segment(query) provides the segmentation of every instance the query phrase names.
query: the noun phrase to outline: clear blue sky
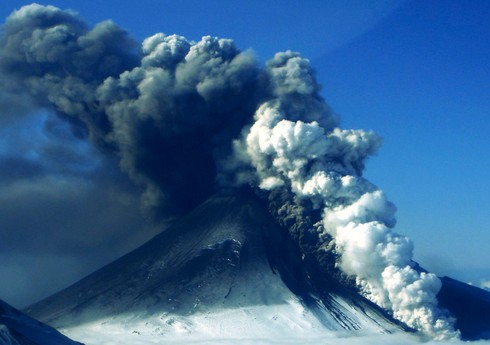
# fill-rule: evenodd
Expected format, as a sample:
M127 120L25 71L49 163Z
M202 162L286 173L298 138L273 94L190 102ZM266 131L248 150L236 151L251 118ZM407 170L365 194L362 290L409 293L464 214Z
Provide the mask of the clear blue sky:
M377 157L371 158L365 175L381 188L398 207L398 232L408 235L415 243L415 260L436 273L474 282L490 278L490 156L490 62L490 1L313 1L221 0L204 2L187 0L171 1L144 0L134 1L84 1L65 0L37 2L75 10L91 24L110 18L140 40L157 32L181 34L189 39L198 39L204 35L232 38L241 49L252 48L262 62L278 51L289 49L300 52L311 60L323 89L323 96L342 120L342 127L373 129L384 138L384 144ZM12 10L30 2L11 0L0 4L0 15L4 19Z

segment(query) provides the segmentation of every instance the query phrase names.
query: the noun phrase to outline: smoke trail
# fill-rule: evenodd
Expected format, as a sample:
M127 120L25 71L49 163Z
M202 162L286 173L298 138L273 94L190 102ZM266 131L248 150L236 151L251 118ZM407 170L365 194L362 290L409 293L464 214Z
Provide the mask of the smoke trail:
M296 54L288 52L278 54L267 64L268 72L273 82L276 98L262 104L255 114L255 122L239 141L235 142L236 155L244 167L249 166L255 168L246 172L245 168L239 173L239 180L254 184L264 190L285 189L291 191L299 200L311 202L312 209L323 209L322 224L319 228L320 250L325 250L330 245L328 238L333 238L339 259L338 265L345 274L354 276L363 294L373 302L393 312L393 316L414 328L421 330L437 339L445 339L455 337L459 334L453 330L451 318L442 310L438 309L436 296L441 286L439 279L433 274L415 271L411 266L412 244L409 239L390 230L395 224L394 214L396 209L379 189L361 176L366 158L375 153L381 141L374 133L361 130L344 130L334 127L335 121L328 112L321 116L314 110L322 110L318 106L318 89L307 61ZM309 116L308 108L303 106L302 101L314 99L313 117Z
M189 42L183 37L157 34L144 41L139 55L127 33L108 20L90 29L72 12L33 4L22 8L9 16L4 25L1 41L0 64L3 90L13 94L28 94L38 106L51 108L61 116L72 122L77 131L86 133L95 144L106 152L119 156L121 169L144 189L143 200L147 207L172 213L189 210L213 193L217 159L226 155L232 138L237 136L256 108L257 98L265 94L261 73L253 56L239 51L231 40L204 37L198 42Z
M28 98L36 106L50 108L69 121L78 132L86 136L106 153L119 157L121 169L137 184L143 188L143 201L146 206L176 212L188 210L213 193L216 177L222 183L248 184L270 193L270 198L278 202L275 191L284 191L283 195L293 195L276 211L296 222L290 230L312 226L304 231L316 232L314 249L321 254L336 251L338 266L346 275L353 276L364 295L410 326L441 339L456 336L450 317L437 307L436 295L441 284L435 275L418 271L411 267L412 245L408 239L393 232L395 208L378 188L362 177L365 160L377 150L381 141L373 132L359 130L341 130L338 121L319 94L320 88L307 60L292 52L279 53L261 69L251 54L239 51L231 40L205 37L198 42L191 42L180 36L157 34L144 41L139 52L127 33L111 22L104 22L90 29L74 13L36 4L22 7L7 18L0 42L0 58L1 88L7 95L20 94L11 101ZM304 222L304 214L312 220Z

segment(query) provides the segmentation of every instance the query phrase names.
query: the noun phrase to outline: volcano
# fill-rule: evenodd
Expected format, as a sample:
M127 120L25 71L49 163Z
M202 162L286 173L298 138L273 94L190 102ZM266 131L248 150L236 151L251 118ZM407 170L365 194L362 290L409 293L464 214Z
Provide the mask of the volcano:
M270 215L261 200L251 193L243 192L238 194L222 194L214 196L180 219L145 244L62 291L27 308L26 313L57 328L74 339L91 344L122 343L187 341L207 339L212 343L221 339L267 339L302 342L312 338L415 332L393 318L385 311L357 293L355 287L344 286L333 279L317 279L314 264L306 260L288 234ZM445 284L444 297L447 307L458 311L464 322L473 325L467 332L469 338L476 338L477 333L484 335L484 327L490 330L489 323L482 319L478 325L468 319L474 310L461 310L462 304L450 305L454 297L471 296L474 304L486 300L486 305L480 304L480 317L488 317L490 309L488 294L478 297L471 291L463 291L452 282Z
M367 160L377 153L383 139L371 130L340 128L340 120L324 99L310 60L291 50L278 52L267 61L259 61L250 50L241 51L231 39L206 36L197 41L158 32L138 44L127 31L108 20L92 26L72 11L34 4L22 7L7 18L0 34L0 91L6 95L6 111L21 114L47 113L49 118L39 119L51 147L71 147L69 154L50 149L31 151L32 143L20 154L25 167L40 167L27 174L46 191L56 185L65 201L65 186L54 181L72 181L74 188L71 198L77 198L78 184L93 178L93 188L105 189L115 177L106 167L118 167L125 179L121 186L154 220L175 219L161 233L144 245L70 287L26 309L27 314L56 327L74 339L94 344L211 341L245 339L304 344L306 340L344 337L359 334L421 334L433 340L476 339L489 337L489 294L423 270L413 260L413 244L409 238L395 232L396 207L382 190L363 176ZM87 140L95 151L80 150L77 143ZM63 214L64 206L54 213L48 205L49 215ZM45 233L35 225L28 232ZM76 232L70 222L65 231ZM226 189L230 193L212 194Z

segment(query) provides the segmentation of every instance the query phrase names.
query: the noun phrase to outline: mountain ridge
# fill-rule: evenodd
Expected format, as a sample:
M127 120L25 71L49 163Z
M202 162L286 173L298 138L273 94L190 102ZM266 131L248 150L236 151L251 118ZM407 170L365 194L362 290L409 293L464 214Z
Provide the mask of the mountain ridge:
M301 264L293 245L256 197L242 192L239 196L221 195L211 198L189 214L139 248L97 271L66 289L25 309L28 314L61 329L67 329L97 320L113 319L124 315L137 320L160 319L166 313L179 317L241 309L245 310L269 306L289 308L287 312L281 312L297 322L301 316L307 315L308 327L324 328L335 331L363 331L387 333L408 329L375 305L358 295L348 292L344 294L332 293L318 294L310 289L305 276L300 267L292 268Z
M55 329L29 317L0 299L0 344L13 345L81 345L81 343L74 341L63 335Z
M354 286L350 287L317 277L319 266L303 255L289 234L269 213L264 203L252 193L243 191L237 194L217 194L143 245L67 288L27 308L26 313L58 328L67 334L79 339L88 332L96 334L112 328L127 334L145 334L152 339L163 337L168 340L170 336L196 336L206 334L214 337L277 336L330 332L346 334L370 334L408 332L415 332L390 316L387 312L358 294ZM464 295L443 280L442 306L452 311L457 309L447 301ZM465 339L476 339L486 336L484 323L474 329L463 328ZM459 317L464 318L467 311L459 312Z

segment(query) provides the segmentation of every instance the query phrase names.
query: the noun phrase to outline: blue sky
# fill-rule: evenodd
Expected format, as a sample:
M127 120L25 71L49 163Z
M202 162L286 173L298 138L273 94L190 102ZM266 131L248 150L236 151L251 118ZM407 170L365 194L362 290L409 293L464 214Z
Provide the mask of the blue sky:
M457 274L464 280L471 269L489 270L490 266L490 239L489 224L485 215L490 208L489 198L490 184L487 178L490 174L490 141L487 136L490 128L490 96L489 92L490 70L487 59L490 54L490 33L490 2L409 1L369 31L343 46L313 62L325 87L325 96L333 108L342 115L344 126L372 128L384 138L384 144L378 156L369 163L367 176L385 190L398 207L398 231L408 235L415 241L416 259L441 274Z
M385 139L379 155L369 160L366 176L381 188L398 207L398 232L408 235L415 243L415 260L436 273L474 282L490 278L490 224L487 215L490 210L490 141L487 136L490 131L490 64L490 1L319 1L189 1L79 1L67 0L62 1L37 1L42 4L51 4L63 9L72 8L92 25L109 18L127 30L139 41L157 32L176 33L196 40L205 35L232 38L241 49L253 49L260 60L265 61L278 51L289 49L298 51L309 58L323 87L323 95L334 111L340 115L342 127L373 129ZM0 15L4 19L12 10L30 2L13 0L0 5ZM113 258L101 254L99 260L90 260L66 279L75 279L75 274L88 273L91 263ZM117 255L129 247L121 245Z

